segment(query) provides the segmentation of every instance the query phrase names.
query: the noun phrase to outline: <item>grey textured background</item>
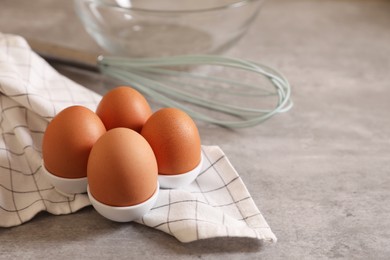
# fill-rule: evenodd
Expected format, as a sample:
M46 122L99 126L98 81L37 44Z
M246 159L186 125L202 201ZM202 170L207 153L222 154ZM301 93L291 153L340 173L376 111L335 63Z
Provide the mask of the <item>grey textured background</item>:
M255 201L279 240L275 245L263 244L247 239L219 239L182 244L165 234L137 224L118 224L103 219L90 207L71 215L55 216L43 213L22 226L0 230L0 258L61 258L164 259L179 257L183 259L323 259L335 258L356 259L386 259L390 254L389 244L390 240L390 101L390 0L269 0L264 6L260 15L248 33L227 55L258 61L280 69L289 79L293 87L294 108L286 114L279 115L257 127L234 131L213 127L199 126L203 144L219 145L242 177ZM21 34L85 49L99 50L81 27L73 12L72 1L63 0L59 1L39 0L34 1L4 0L0 2L0 31ZM108 83L100 78L64 69L64 74L103 94Z

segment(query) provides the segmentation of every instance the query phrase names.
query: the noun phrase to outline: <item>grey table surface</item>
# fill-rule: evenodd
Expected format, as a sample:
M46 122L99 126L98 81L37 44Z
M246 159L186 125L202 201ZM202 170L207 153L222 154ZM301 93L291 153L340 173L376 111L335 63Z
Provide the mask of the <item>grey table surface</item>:
M229 130L216 127L200 126L203 144L220 146L238 171L256 203L278 238L277 244L263 244L247 239L216 239L183 244L164 233L136 224L117 224L104 219L90 207L70 215L58 216L43 213L24 225L0 230L0 258L9 259L26 258L65 259L139 259L227 259L325 259L334 258L357 259L386 259L390 254L390 100L390 0L269 0L264 6L260 14L246 36L226 54L233 56L258 61L280 69L290 81L293 87L294 108L289 113L278 115L260 126L239 130ZM32 1L4 0L0 2L0 32L20 34L83 49L100 50L82 28L73 11L72 1L64 0L59 1L41 0ZM65 75L102 94L106 91L107 82L99 78L63 69Z

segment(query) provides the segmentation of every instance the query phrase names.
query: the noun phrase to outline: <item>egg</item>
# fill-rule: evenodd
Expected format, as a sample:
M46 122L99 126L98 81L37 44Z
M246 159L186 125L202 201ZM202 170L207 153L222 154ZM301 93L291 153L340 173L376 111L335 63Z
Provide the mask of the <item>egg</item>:
M158 168L159 175L175 175L187 173L195 168L200 164L201 158L201 141L197 127L192 118L183 111L175 108L163 108L153 114L146 122L142 129L141 134L149 143L153 150L157 160Z
M124 207L136 205L144 202L150 198L156 191L158 181L157 162L152 149L149 144L140 134L133 130L126 128L115 128L106 132L95 144L92 149L89 157L87 171L89 191L94 199L105 205L116 207Z
M97 108L96 112L103 122L107 130L118 127L124 127L132 129L138 132L140 131L143 125L152 113L150 106L144 96L136 90L127 86L121 86L113 89L104 95Z
M87 108L82 106L71 106L63 110L56 115L48 125L43 136L42 151L43 163L48 172L58 177L74 179L75 178L82 178L87 176L87 164L90 152L95 143L106 131L105 127L101 120L94 112Z

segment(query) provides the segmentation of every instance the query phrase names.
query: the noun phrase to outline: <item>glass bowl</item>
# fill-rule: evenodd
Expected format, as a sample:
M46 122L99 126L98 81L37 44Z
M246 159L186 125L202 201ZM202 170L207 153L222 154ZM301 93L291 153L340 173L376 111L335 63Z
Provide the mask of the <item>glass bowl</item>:
M156 57L191 54L216 54L221 53L230 47L243 36L256 17L264 0L74 0L75 9L86 30L96 41L101 47L111 54L133 57Z

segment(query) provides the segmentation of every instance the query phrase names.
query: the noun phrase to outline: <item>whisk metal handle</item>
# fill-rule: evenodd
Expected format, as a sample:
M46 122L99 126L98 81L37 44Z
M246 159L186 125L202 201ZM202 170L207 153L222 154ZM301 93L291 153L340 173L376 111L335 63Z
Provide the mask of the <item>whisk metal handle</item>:
M99 68L97 64L97 61L100 55L93 53L79 50L67 47L62 45L36 40L37 39L28 38L27 41L31 48L39 55L50 63L54 64L58 64L65 65L90 71L95 72L99 72Z

